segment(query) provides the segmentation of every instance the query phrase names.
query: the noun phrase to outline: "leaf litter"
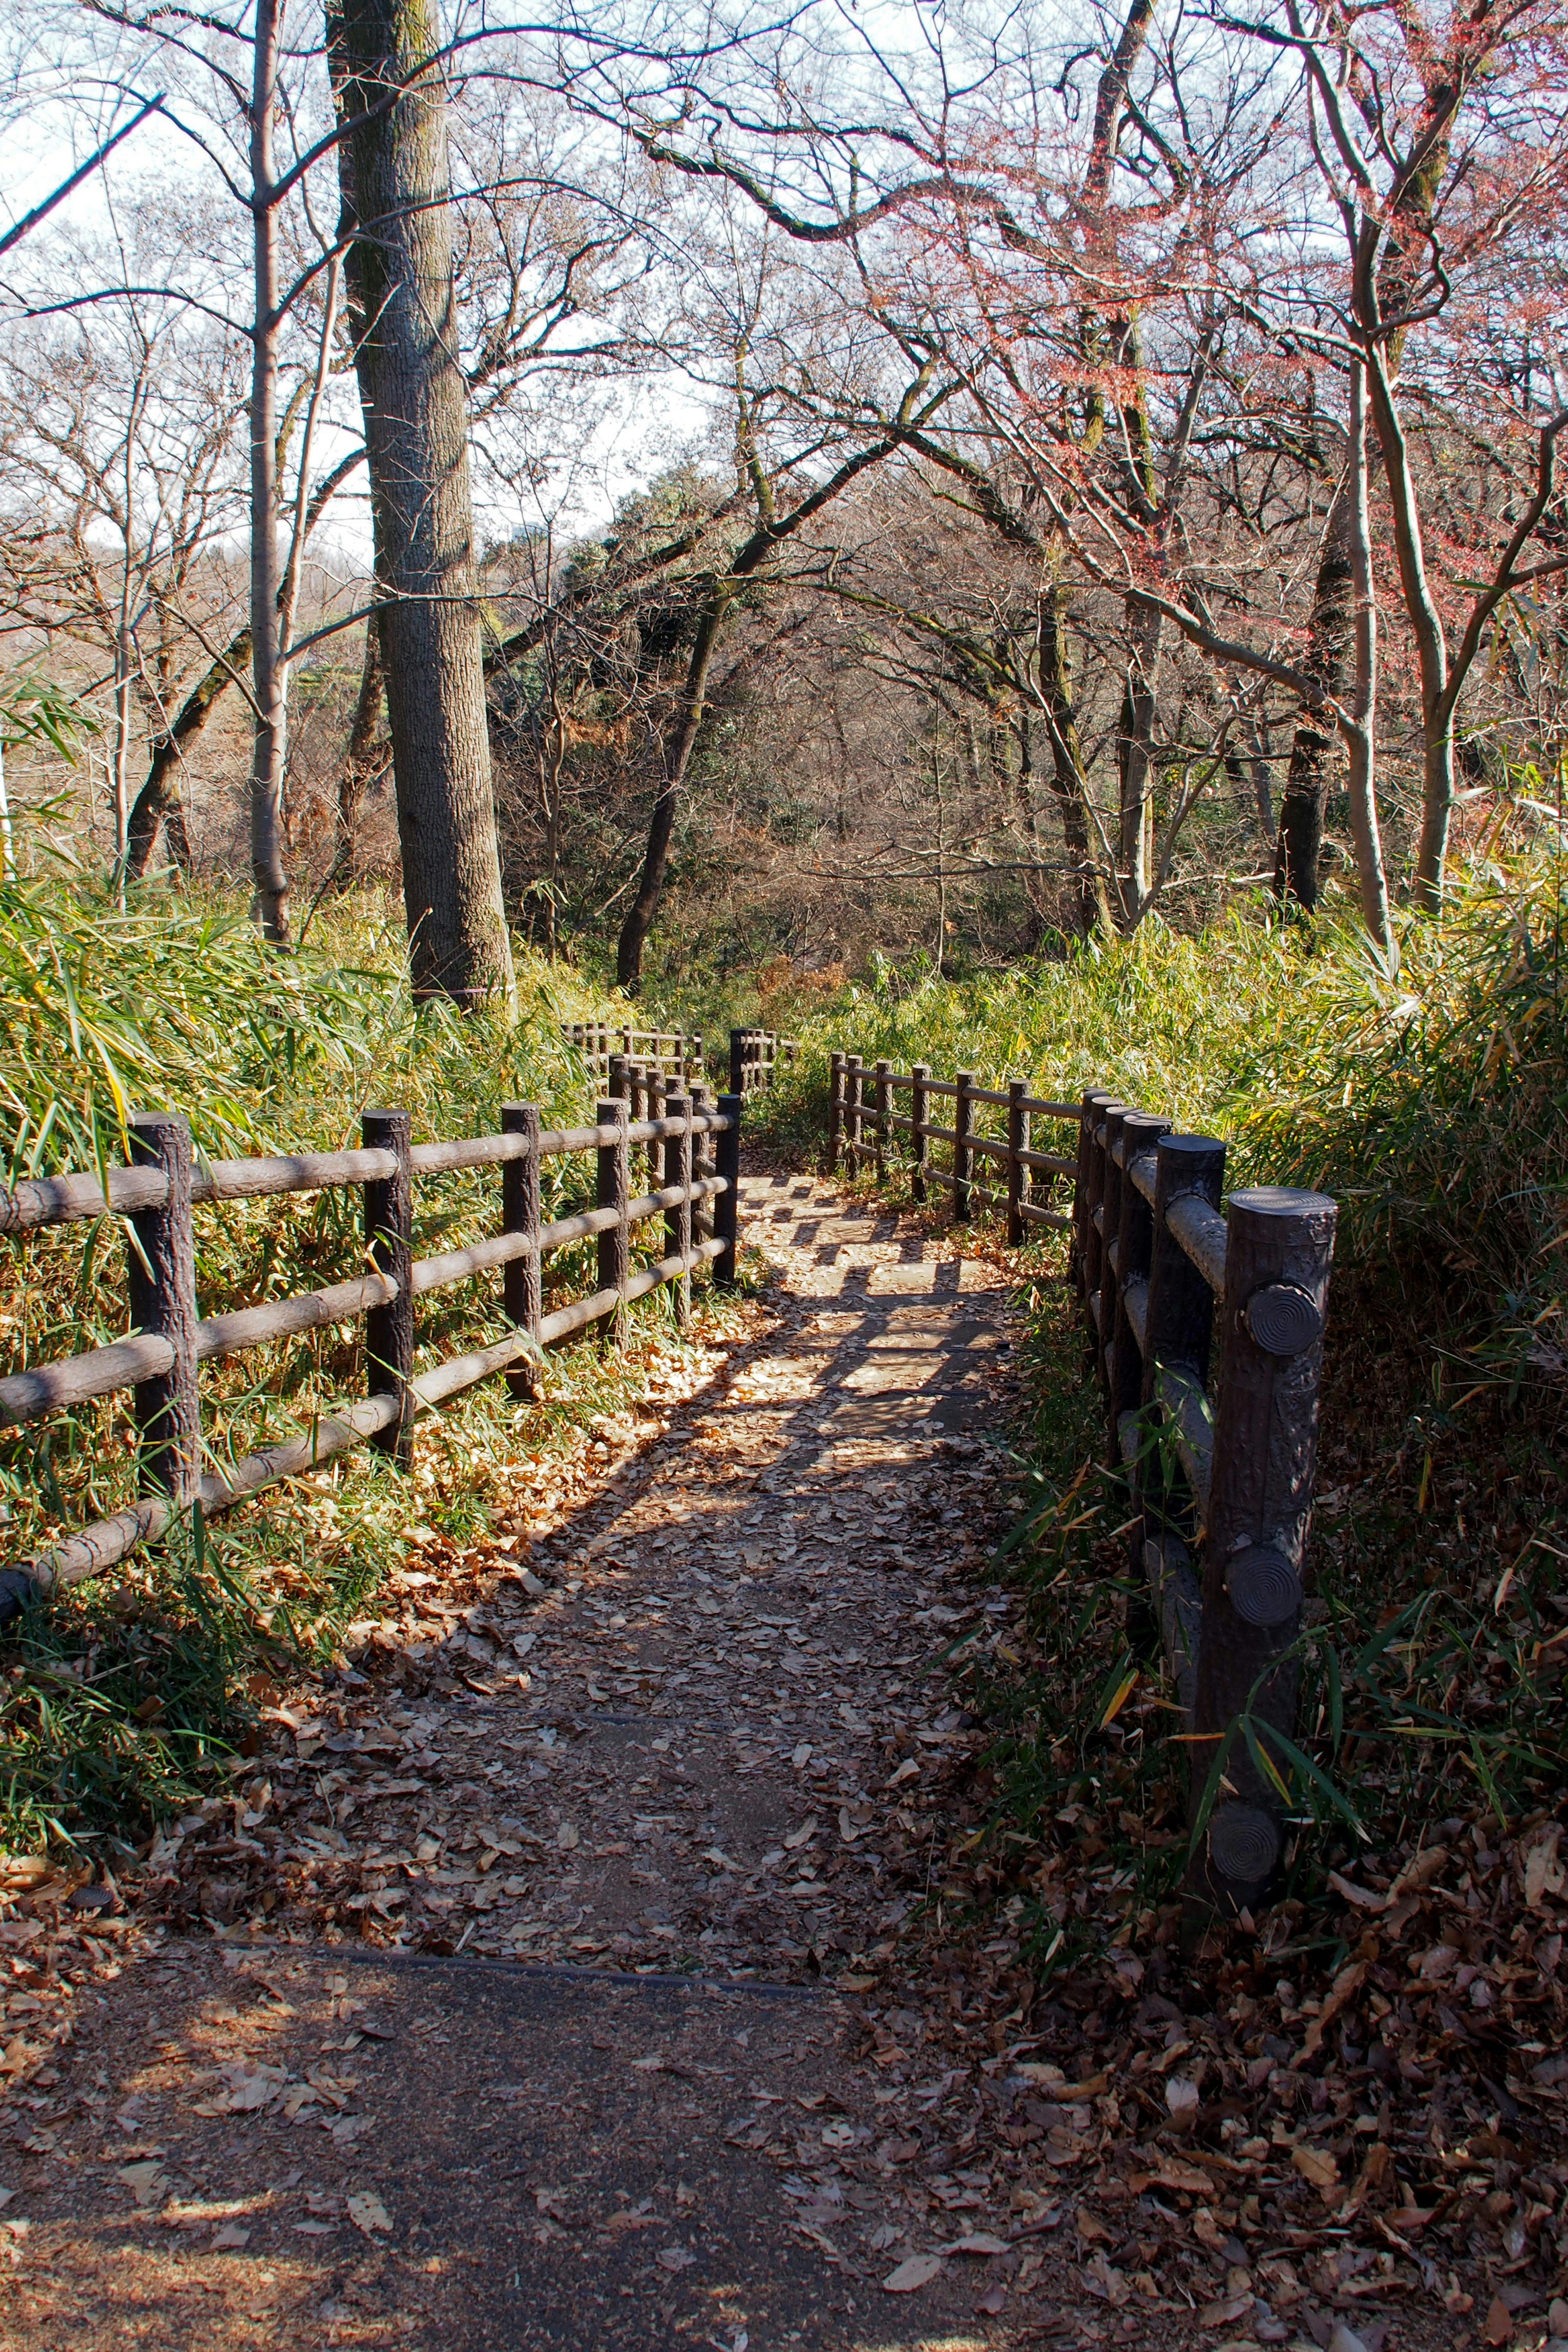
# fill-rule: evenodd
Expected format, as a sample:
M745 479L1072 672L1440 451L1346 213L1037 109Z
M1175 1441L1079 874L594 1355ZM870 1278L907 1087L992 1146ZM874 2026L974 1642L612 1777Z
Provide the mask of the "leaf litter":
M727 2137L773 2161L797 2232L837 2275L899 2296L953 2286L980 2316L1110 2342L1286 2344L1337 2352L1469 2342L1531 2348L1568 2331L1562 2290L1563 1879L1555 1822L1505 1840L1475 1817L1337 1883L1339 1944L1292 1948L1287 1914L1186 1970L1164 1920L1137 1916L1096 1855L1092 1810L996 1864L985 1682L1028 1648L1018 1596L985 1568L1009 1507L1005 1462L984 1437L908 1433L833 1440L823 1400L876 1377L875 1349L847 1347L839 1287L899 1260L907 1240L850 1239L826 1274L784 1226L767 1237L783 1285L749 1309L738 1354L673 1349L656 1424L607 1419L592 1475L533 1489L505 1545L452 1545L422 1525L416 1557L328 1674L279 1695L245 1785L172 1823L99 1911L70 1911L80 1873L7 1880L0 1946L12 1970L4 2063L33 2175L65 2147L60 2066L86 1991L193 1931L215 1937L252 1997L236 2038L289 2032L279 1962L339 1942L836 1983L855 2021L853 2063L832 2086L841 2116L768 2092L747 2050L753 2095ZM391 2032L335 1977L321 2054L306 2066L212 2047L206 2067L171 2068L189 2112L320 2131L341 2160L374 2125L353 2063ZM1022 1863L1075 1934L1071 1966L1029 1966L1016 1923ZM307 2242L350 2224L370 2246L394 2228L380 2197L362 2189L290 2223ZM181 2214L180 2179L130 2144L118 2170L140 2207ZM1005 1352L962 1375L994 1424L1010 1403ZM1002 1274L971 1241L982 1315L997 1320ZM700 2253L668 2244L655 2258L668 2273L697 2268ZM658 2213L615 2212L605 2231L668 2227ZM212 2242L242 2252L247 2220L236 2214ZM1116 1738L1147 1702L1135 1691L1116 1713Z

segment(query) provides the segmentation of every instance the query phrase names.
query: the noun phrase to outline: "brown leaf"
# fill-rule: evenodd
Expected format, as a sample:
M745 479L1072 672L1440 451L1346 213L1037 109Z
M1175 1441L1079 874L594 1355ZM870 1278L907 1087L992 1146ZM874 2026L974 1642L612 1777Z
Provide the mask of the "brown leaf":
M1339 2181L1338 2163L1329 2152L1299 2143L1291 2149L1291 2160L1295 2168L1308 2183L1321 2191L1327 2191Z

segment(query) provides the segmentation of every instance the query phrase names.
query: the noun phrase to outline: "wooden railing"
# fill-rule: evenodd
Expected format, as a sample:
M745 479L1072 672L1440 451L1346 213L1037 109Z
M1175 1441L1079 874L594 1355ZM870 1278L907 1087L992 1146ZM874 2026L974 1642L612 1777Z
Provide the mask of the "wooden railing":
M1226 1146L1091 1089L1078 1105L1033 1097L1019 1080L988 1090L963 1071L949 1083L840 1053L831 1056L827 1164L892 1174L891 1139L908 1136L910 1190L922 1202L941 1184L960 1221L980 1205L1004 1208L1011 1244L1041 1224L1071 1231L1071 1273L1086 1308L1112 1454L1129 1479L1136 1508L1135 1582L1144 1581L1181 1706L1194 1827L1203 1829L1189 1893L1230 1912L1260 1901L1280 1859L1290 1773L1295 1733L1327 1297L1338 1205L1319 1192L1264 1185L1222 1197ZM1030 1120L1041 1117L1077 1123L1072 1156L1032 1150ZM1070 1213L1037 1202L1030 1189L1038 1175L1073 1179ZM1005 1134L986 1137L975 1124L980 1107L1006 1109ZM927 1119L931 1097L955 1104L951 1128ZM945 1168L932 1168L931 1143L948 1147ZM909 1118L890 1108L902 1089L911 1096ZM976 1181L976 1160L984 1161L994 1181Z
M31 1600L87 1580L161 1535L195 1504L210 1516L363 1443L406 1465L414 1420L499 1370L528 1392L543 1348L610 1317L619 1339L627 1305L667 1283L675 1286L678 1318L689 1314L691 1271L710 1262L721 1283L735 1280L741 1098L726 1095L714 1106L705 1087L663 1094L657 1117L635 1116L626 1071L615 1068L592 1127L544 1131L535 1105L503 1106L500 1133L413 1145L406 1110L365 1112L360 1150L194 1164L188 1122L164 1114L140 1115L130 1123L132 1164L97 1177L71 1174L24 1182L0 1199L0 1233L14 1234L110 1214L127 1217L132 1230L127 1258L132 1333L121 1340L0 1379L0 1423L26 1423L132 1387L139 1439L137 1502L0 1575L0 1623ZM368 1271L317 1291L205 1318L197 1314L195 1278L195 1203L362 1186ZM198 1372L202 1363L363 1316L367 1395L314 1421L309 1430L237 1462L205 1468ZM413 1255L415 1180L495 1166L502 1171L500 1231L470 1245L417 1260ZM415 1376L416 1297L500 1269L509 1333ZM541 1168L545 1160L590 1151L595 1155L595 1205L546 1223L541 1216ZM544 1314L542 1265L552 1253L595 1238L597 1288ZM665 1254L634 1268L630 1244L637 1226L662 1216ZM633 1194L633 1153L646 1152L646 1192Z
M700 1034L618 1026L605 1023L565 1024L562 1033L566 1042L589 1067L607 1076L614 1056L657 1069L667 1083L673 1081L677 1089L688 1079L701 1081L704 1074L704 1042Z
M731 1029L730 1036L730 1092L743 1096L768 1086L780 1069L794 1064L798 1052L798 1040L758 1028Z

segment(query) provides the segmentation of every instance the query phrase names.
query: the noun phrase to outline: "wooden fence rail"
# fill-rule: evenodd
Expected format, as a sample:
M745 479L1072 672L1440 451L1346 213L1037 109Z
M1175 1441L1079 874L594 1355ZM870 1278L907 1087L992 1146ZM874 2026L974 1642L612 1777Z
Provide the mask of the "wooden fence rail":
M689 1079L700 1079L704 1072L704 1040L700 1034L632 1027L604 1023L563 1024L563 1037L585 1064L607 1075L612 1056L657 1067L667 1081L674 1080L678 1090Z
M1034 1097L1019 1080L988 1090L962 1070L951 1082L837 1052L830 1058L826 1164L889 1175L891 1138L907 1135L910 1192L921 1202L941 1183L961 1222L980 1204L1004 1211L1012 1244L1042 1224L1071 1232L1071 1275L1085 1306L1112 1457L1127 1475L1136 1507L1135 1581L1144 1581L1180 1703L1193 1823L1205 1823L1188 1892L1229 1912L1261 1901L1282 1853L1290 1756L1269 1734L1294 1742L1328 1286L1338 1206L1319 1192L1264 1185L1223 1195L1226 1146L1091 1089L1076 1104ZM1077 1125L1071 1154L1033 1150L1031 1120L1043 1118ZM1072 1179L1070 1210L1035 1200L1035 1178ZM980 1134L976 1115L1005 1108L1005 1134ZM955 1103L952 1126L927 1118L931 1098ZM931 1166L931 1142L949 1147L945 1169ZM911 1096L908 1118L891 1109L900 1089ZM976 1181L975 1159L987 1162L995 1182Z
M131 1166L26 1182L0 1196L0 1233L16 1234L113 1213L131 1221L128 1278L133 1332L124 1339L0 1379L0 1423L26 1423L131 1387L139 1439L137 1503L0 1575L0 1623L33 1600L88 1579L162 1535L195 1502L209 1516L364 1442L405 1465L415 1420L497 1371L528 1391L542 1349L607 1318L620 1338L629 1303L669 1283L679 1318L689 1312L692 1270L710 1263L720 1282L735 1281L741 1097L660 1087L657 1112L642 1117L625 1059L612 1056L607 1092L590 1127L545 1131L535 1105L503 1106L500 1133L413 1145L406 1110L367 1111L361 1150L194 1164L187 1122L161 1113L131 1120ZM250 1198L361 1185L369 1271L310 1293L203 1318L196 1310L193 1204L205 1200ZM239 1461L205 1467L197 1368L203 1363L363 1316L367 1396L316 1420L309 1430ZM492 1166L502 1170L500 1231L465 1248L413 1257L415 1179ZM507 1335L415 1376L416 1297L501 1269ZM540 1172L544 1160L590 1151L595 1156L595 1206L550 1222L542 1218ZM592 1237L597 1244L597 1287L592 1295L542 1312L542 1263L552 1252ZM633 1266L630 1238L637 1226L661 1217L666 1253L654 1263ZM647 1191L633 1193L633 1151L646 1151Z

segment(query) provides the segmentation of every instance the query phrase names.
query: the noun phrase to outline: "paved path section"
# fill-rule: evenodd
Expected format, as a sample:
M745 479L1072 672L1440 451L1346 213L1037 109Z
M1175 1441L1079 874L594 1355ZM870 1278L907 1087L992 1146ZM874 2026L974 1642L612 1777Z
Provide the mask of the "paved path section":
M1119 2332L1113 2314L1059 2323L1047 2301L1062 2207L998 2138L994 2078L1006 2058L955 2068L919 1994L900 1989L898 1937L951 1833L957 1762L973 1741L944 1664L955 1645L991 1637L1011 1605L980 1573L1002 1496L1007 1344L1001 1272L805 1177L748 1178L743 1228L775 1268L776 1295L731 1358L709 1360L658 1433L615 1447L597 1492L521 1552L467 1559L460 1577L408 1570L349 1687L306 1694L240 1802L191 1818L163 1855L170 1901L195 1926L110 1986L0 2158L15 2266L0 2314L4 2347L407 2345L430 2347L720 2346L721 2352L1013 2345L1064 2324L1083 2343ZM1090 2121L1066 2084L1049 2115L1060 2137Z

